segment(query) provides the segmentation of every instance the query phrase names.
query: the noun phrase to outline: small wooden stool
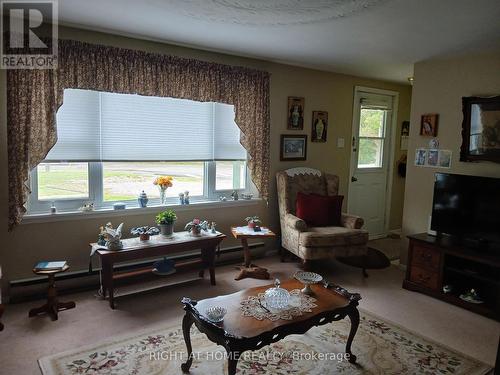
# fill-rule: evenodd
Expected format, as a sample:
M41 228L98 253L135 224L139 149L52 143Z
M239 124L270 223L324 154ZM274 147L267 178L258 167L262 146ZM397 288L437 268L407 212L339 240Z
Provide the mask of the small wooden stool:
M40 307L31 309L29 312L29 317L31 317L43 314L48 314L53 321L58 319L58 312L61 311L71 309L76 307L75 302L59 302L57 298L57 290L55 284L55 275L58 273L64 272L68 270L70 266L66 265L61 269L57 270L46 270L42 271L33 269L33 272L38 275L44 275L48 276L49 285L48 290L48 296L47 303Z

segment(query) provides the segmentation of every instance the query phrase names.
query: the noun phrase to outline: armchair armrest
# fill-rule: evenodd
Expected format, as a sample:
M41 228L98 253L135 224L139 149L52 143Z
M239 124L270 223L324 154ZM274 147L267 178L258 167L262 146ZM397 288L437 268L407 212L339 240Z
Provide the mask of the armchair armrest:
M304 231L307 229L307 225L304 220L301 219L289 213L287 213L284 218L285 223L287 226L300 232Z
M353 229L361 229L364 223L364 221L361 217L344 213L342 213L341 218L341 223L343 227Z

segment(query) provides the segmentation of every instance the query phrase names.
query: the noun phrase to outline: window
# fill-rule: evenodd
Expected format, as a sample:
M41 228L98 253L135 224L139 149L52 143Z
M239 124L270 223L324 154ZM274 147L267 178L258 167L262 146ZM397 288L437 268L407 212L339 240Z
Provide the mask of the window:
M38 199L44 201L52 201L57 200L82 198L89 199L88 167L88 163L61 163L57 164L45 163L41 163L37 168Z
M57 113L58 141L42 163L31 172L32 193L29 204L29 212L48 212L53 201L59 211L74 210L91 201L96 208L106 208L117 202L125 202L129 206L137 206L137 198L143 189L150 199L149 205L159 204L159 192L153 181L159 175L172 175L175 185L167 190L168 201L175 205L178 201L178 194L187 190L194 201L215 199L234 190L245 190L249 185L247 181L246 152L239 142L240 132L234 121L234 107L226 104L198 102L187 100L69 89L64 91L64 103Z
M386 116L387 110L383 109L379 109L363 108L362 106L360 116L358 166L358 168L378 168L382 167L385 136L385 132Z
M245 189L246 185L246 163L242 161L216 161L216 190L232 190Z
M151 183L158 175L169 175L173 176L175 185L166 192L167 197L177 197L179 192L189 191L191 196L198 197L203 196L204 168L204 162L107 162L103 164L103 200L106 202L111 202L133 200L137 198L138 192L145 191L150 199L160 197L159 190Z

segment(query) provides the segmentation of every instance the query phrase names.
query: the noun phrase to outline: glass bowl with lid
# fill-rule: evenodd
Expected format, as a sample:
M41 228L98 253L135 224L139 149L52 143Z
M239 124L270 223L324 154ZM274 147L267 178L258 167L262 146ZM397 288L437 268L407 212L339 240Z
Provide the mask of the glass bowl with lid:
M275 286L266 290L264 295L264 299L266 304L268 308L276 309L280 310L289 307L290 295L289 291L285 289L280 287L280 280L276 278L275 282Z

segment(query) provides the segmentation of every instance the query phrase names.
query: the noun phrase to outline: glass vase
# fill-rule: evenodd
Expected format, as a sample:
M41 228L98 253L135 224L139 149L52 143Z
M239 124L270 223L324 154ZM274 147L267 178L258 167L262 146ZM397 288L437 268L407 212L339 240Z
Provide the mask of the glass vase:
M162 205L166 205L166 190L168 189L164 188L160 188L160 204Z

